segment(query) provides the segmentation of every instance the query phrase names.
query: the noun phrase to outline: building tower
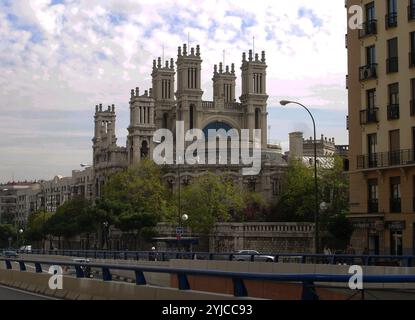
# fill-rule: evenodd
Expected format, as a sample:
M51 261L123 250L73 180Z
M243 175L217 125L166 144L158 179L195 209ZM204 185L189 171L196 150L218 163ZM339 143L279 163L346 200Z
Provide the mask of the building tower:
M153 144L152 138L156 129L155 125L154 108L155 107L152 90L151 88L148 92L147 89L144 94L140 96L139 87L134 90L131 90L130 109L130 125L128 129L127 146L128 160L129 166L138 163L143 159L147 157L152 158Z
M177 70L177 82L178 86L176 94L177 104L176 117L177 121L184 121L185 126L184 127L185 131L195 128L199 126L198 112L201 108L203 91L201 89L201 65L202 61L200 55L200 49L199 45L190 49L190 53L187 52L187 45L183 44L183 52L180 46L178 49Z
M174 93L175 87L175 72L173 59L166 61L163 67L160 56L157 61L155 59L153 62L152 83L153 87L152 96L155 102L155 124L156 128L172 129L176 118L175 99Z
M223 71L223 65L221 62L219 65L219 71L217 65L214 66L213 87L213 91L214 101L217 101L218 99L222 99L224 103L231 103L235 102L235 90L236 84L235 67L233 63L230 69L228 65Z
M246 58L246 53L243 53L242 66L241 68L242 72L242 94L240 99L244 107L246 113L245 124L245 128L248 128L251 132L251 140L252 138L252 129L262 129L262 147L263 149L267 148L267 103L268 97L266 89L266 70L267 68L265 56L265 51L263 51L260 60L258 54L256 54L254 59L252 50L249 50L248 61Z
M102 104L96 106L95 117L94 115L95 125L95 131L93 140L93 163L95 168L98 164L103 161L107 161L108 159L101 157L101 150L108 149L112 146L116 146L117 139L115 133L115 124L116 120L115 105L109 106L107 110L103 110Z

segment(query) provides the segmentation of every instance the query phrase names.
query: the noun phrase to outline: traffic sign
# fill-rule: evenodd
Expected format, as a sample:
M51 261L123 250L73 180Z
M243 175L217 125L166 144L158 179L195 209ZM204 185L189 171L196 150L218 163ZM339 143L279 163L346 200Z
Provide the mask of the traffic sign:
M183 235L184 231L182 227L177 227L176 230L176 235Z

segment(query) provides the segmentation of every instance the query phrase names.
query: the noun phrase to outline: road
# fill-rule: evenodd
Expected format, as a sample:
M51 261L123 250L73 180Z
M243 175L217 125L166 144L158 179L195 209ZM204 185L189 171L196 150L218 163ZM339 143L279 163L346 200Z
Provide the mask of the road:
M16 289L11 288L3 286L0 286L0 301L9 300L56 300L58 299L46 297L38 294L30 293Z

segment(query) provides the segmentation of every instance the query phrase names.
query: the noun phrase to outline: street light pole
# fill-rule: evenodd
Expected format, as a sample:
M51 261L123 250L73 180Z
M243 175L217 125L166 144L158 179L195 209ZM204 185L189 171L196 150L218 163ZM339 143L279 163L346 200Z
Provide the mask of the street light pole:
M314 132L314 181L315 203L315 210L314 214L315 230L315 253L319 254L320 250L319 245L320 245L319 240L319 207L318 184L318 178L317 155L317 142L316 125L315 120L312 114L308 108L304 105L298 102L292 101L288 101L284 100L279 103L283 106L290 104L296 104L302 107L307 111L310 116L312 120Z

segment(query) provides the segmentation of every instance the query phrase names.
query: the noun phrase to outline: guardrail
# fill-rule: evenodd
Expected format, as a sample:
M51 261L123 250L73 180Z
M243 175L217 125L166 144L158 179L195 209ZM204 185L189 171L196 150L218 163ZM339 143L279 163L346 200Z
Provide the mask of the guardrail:
M91 258L98 259L128 260L167 261L171 259L214 260L243 261L259 262L260 261L280 263L289 262L294 262L304 264L341 264L352 265L375 266L386 266L409 267L414 266L415 256L366 255L356 255L336 254L332 255L320 254L291 254L279 253L281 254L269 253L252 254L244 253L222 253L188 252L134 251L83 250L49 250L35 249L30 251L18 250L16 253L32 255L50 255Z
M76 271L76 278L85 278L84 269L86 265L91 268L102 269L102 281L113 281L112 277L111 270L116 270L133 271L135 274L135 284L143 286L148 284L147 283L144 273L163 273L174 274L177 278L179 290L192 290L187 276L203 276L232 279L233 285L233 293L235 297L250 297L244 282L246 280L269 281L288 283L298 283L302 284L302 300L318 300L319 297L315 289L315 283L339 283L348 284L352 275L305 274L284 274L235 272L210 270L186 269L162 267L154 267L131 265L98 264L94 263L78 263L58 261L45 261L21 259L14 259L0 258L0 261L4 261L7 270L13 270L12 262L18 263L20 272L27 272L26 264L35 264L35 273L43 273L42 265L55 266L74 267ZM363 275L362 279L364 284L378 284L391 283L395 284L404 283L415 283L415 275ZM363 300L365 288L361 290L355 290L362 293Z

